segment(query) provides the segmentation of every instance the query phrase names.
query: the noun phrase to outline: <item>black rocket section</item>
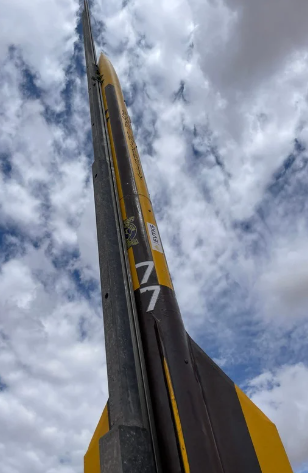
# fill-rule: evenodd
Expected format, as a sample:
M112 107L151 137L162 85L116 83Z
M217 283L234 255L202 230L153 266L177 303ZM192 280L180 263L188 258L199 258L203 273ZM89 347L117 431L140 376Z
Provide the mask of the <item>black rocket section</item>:
M191 338L187 335L196 377L201 388L208 414L210 422L215 433L215 439L224 473L240 473L244 472L255 473L262 473L249 432L233 382L228 377L201 349Z

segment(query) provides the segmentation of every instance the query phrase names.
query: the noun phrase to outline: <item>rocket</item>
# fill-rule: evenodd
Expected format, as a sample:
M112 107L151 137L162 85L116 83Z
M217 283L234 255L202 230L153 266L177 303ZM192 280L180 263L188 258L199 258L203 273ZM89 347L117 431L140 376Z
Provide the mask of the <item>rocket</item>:
M109 59L102 53L97 62L92 35L88 5L86 1L83 16L83 26L94 155L93 176L104 321L109 398L84 458L84 473L142 473L291 473L292 469L275 426L205 353L186 332L177 301L136 143L134 139L131 122L117 75Z

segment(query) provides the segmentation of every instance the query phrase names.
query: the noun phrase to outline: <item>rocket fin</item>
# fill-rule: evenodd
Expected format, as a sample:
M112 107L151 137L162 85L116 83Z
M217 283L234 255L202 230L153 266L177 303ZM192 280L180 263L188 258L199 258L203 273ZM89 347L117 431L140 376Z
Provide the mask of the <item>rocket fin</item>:
M239 388L188 335L188 340L195 373L201 388L218 454L220 458L224 473L244 473L251 472L274 473L292 473L292 469L275 425L261 411Z
M110 429L109 421L108 404L108 400L101 416L92 438L87 451L84 457L84 473L101 473L100 463L99 444L99 439L107 433Z

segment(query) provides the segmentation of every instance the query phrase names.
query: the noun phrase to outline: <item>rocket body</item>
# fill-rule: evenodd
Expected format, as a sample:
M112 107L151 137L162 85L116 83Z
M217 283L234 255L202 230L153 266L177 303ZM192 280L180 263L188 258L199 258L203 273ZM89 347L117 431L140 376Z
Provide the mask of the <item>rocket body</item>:
M113 66L105 55L101 54L98 65L104 110L112 157L113 173L118 195L124 229L132 283L136 305L148 380L161 468L162 472L175 473L282 473L291 473L292 471L279 437L266 431L266 427L252 421L251 413L257 408L247 398L249 405L247 409L245 394L230 381L231 385L224 374L190 338L185 330L176 298L137 148L119 81ZM216 378L216 368L221 374ZM270 449L270 456L264 453ZM274 456L276 461L268 460Z

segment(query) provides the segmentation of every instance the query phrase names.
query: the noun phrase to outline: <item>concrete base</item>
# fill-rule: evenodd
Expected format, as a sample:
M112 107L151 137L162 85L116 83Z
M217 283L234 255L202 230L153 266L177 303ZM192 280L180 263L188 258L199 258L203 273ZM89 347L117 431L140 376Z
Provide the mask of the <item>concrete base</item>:
M153 462L153 453L149 451L150 441L148 433L145 429L139 427L121 426L115 427L99 440L100 455L101 473L155 473L155 468Z

